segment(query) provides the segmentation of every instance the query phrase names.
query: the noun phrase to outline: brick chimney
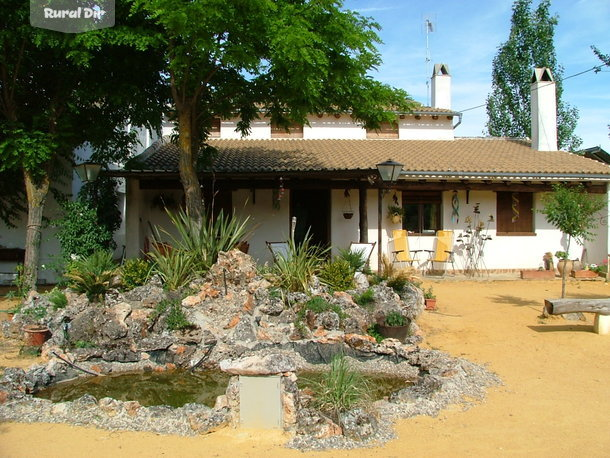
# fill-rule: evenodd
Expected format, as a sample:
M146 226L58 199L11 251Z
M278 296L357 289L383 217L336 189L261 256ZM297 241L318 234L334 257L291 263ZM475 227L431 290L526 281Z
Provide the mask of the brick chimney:
M451 77L447 64L435 64L431 80L431 102L433 108L451 109Z
M532 149L543 151L557 151L557 118L556 91L554 79L551 70L546 68L535 68L531 81L531 131Z

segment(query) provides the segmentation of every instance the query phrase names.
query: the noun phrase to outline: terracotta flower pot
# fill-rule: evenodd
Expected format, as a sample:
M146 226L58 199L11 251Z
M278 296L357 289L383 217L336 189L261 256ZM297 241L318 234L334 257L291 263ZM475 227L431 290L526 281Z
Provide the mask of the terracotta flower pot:
M408 335L409 325L399 326L394 326L378 325L379 332L383 337L388 338L393 338L403 342Z
M428 310L436 310L436 306L437 300L436 298L426 298L425 301L425 309Z
M560 259L557 263L557 268L561 277L563 274L564 268L567 269L568 273L573 270L574 261L570 260Z
M24 338L26 345L40 347L44 344L44 342L50 338L51 334L49 330L46 326L38 325L26 325L23 330L24 332Z

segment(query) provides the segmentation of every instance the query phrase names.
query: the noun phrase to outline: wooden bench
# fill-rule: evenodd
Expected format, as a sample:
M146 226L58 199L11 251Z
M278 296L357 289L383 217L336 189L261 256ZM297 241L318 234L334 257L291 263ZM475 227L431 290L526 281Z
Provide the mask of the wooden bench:
M610 298L594 299L567 299L545 299L545 310L551 315L558 315L568 313L575 313L579 312L586 313L595 313L594 330L597 334L610 334Z

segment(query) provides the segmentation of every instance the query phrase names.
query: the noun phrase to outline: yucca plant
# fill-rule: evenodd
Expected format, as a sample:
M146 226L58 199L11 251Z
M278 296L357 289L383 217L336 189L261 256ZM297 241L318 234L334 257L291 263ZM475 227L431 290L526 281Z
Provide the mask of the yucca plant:
M71 289L79 293L85 293L90 301L99 301L108 289L117 269L117 265L113 260L112 253L108 251L97 251L89 256L82 258L78 258L71 262L69 270L64 275L68 281L68 284Z
M208 212L200 225L183 210L174 213L168 210L167 213L178 235L176 236L161 228L155 228L155 240L159 241L163 238L167 239L173 249L190 253L194 258L195 270L200 273L206 272L217 260L220 251L228 251L232 249L249 234L248 224L249 218L242 219L233 214L227 215L221 210L215 218Z
M330 369L323 377L321 381L313 383L313 390L317 407L328 413L336 419L338 419L340 413L350 409L363 401L368 391L367 382L361 374L351 369L346 358L343 354L338 354L333 357L330 365Z
M330 250L311 243L311 236L307 234L303 242L298 245L292 237L288 241L288 248L286 256L278 255L275 260L274 264L270 270L270 278L273 284L278 287L291 292L307 292L313 276L319 270L325 255Z
M153 262L153 271L160 276L166 289L171 290L176 290L187 284L195 277L198 272L196 268L196 262L194 254L184 250L173 248L166 250L160 249L160 244L153 244L153 249L148 254Z

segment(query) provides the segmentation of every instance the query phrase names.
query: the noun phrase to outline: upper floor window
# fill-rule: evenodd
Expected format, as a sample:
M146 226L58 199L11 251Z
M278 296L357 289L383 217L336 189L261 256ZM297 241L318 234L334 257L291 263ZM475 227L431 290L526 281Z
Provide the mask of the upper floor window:
M221 122L220 118L213 118L211 121L210 130L209 135L210 133L210 138L220 138L220 130Z
M367 128L366 137L369 139L373 139L382 138L386 139L391 138L399 138L399 132L397 123L389 122L382 122L378 130Z
M435 235L436 231L442 229L441 217L442 199L442 192L438 191L420 191L416 192L408 191L404 191L402 195L402 202L404 211L403 222L403 229L405 229L410 233L424 235Z
M533 224L533 193L529 192L497 192L497 235L535 235Z
M271 138L303 138L303 125L301 124L293 123L289 125L288 130L285 126L280 126L272 122L271 125Z

